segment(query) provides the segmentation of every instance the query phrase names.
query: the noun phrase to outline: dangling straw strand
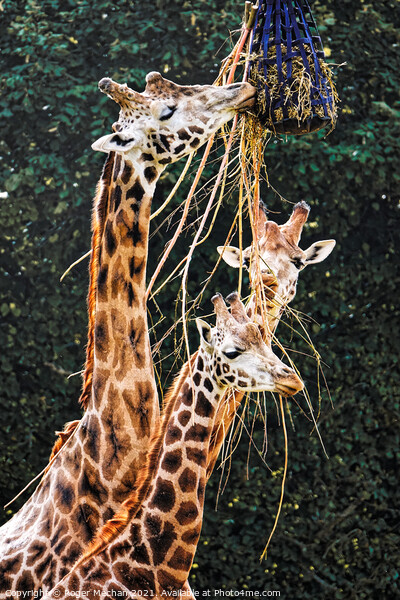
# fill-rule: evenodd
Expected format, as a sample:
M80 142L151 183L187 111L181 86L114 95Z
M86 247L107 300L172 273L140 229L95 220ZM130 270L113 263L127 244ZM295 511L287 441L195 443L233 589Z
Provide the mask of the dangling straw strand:
M203 157L188 195L185 202L182 216L177 229L173 237L169 243L151 279L147 288L145 300L147 301L152 288L169 255L173 248L181 232L187 217L190 203L192 199L205 166L209 154L214 141L215 135L212 135L208 142L204 152ZM249 16L238 42L231 54L234 58L228 77L227 84L232 83L235 71L245 44L254 23L256 12L258 8L258 3L252 6ZM228 63L224 67L224 72L228 67Z
M92 249L89 250L89 251L82 256L77 260L71 264L68 268L63 274L60 279L60 282L64 281L63 280L72 269L86 258L90 256L92 252Z
M179 177L172 190L164 202L155 212L150 215L150 221L152 220L160 214L173 198L177 190L180 186L186 174L194 156L194 152L189 155L187 161L184 168Z
M181 232L187 217L190 203L195 191L203 171L214 140L214 134L210 139L206 147L201 163L197 172L195 178L185 202L182 217L173 237L169 243L151 279L146 292L145 301L147 301L152 288L169 255L173 248Z
M282 482L281 487L281 494L278 509L273 528L271 532L266 545L260 558L260 562L263 560L267 553L267 550L277 526L283 503L284 494L284 490L286 481L288 461L288 441L285 420L283 402L282 396L279 396L280 404L280 408L282 419L282 423L284 435L285 445L285 457L284 470Z

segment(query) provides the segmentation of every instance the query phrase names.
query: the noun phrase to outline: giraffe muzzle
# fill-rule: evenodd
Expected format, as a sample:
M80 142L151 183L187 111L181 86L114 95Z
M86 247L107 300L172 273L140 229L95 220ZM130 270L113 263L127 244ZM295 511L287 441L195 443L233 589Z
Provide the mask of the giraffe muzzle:
M255 88L249 84L249 86L247 90L246 91L248 92L247 97L242 100L241 102L236 105L235 109L239 112L244 112L254 107L256 99L256 88Z
M276 390L280 395L287 396L293 396L304 389L304 384L297 375L293 375L292 377L288 378L284 381L276 384Z

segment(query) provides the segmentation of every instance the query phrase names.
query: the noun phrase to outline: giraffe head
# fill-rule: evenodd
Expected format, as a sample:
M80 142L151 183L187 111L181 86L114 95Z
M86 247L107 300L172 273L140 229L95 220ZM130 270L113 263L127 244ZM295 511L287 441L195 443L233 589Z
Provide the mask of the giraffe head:
M257 237L258 251L256 253L251 245L242 252L242 265L249 269L251 286L255 288L260 275L263 283L269 286L274 279L276 283L275 293L277 300L281 305L285 305L291 301L295 295L299 272L309 265L321 262L327 258L336 244L335 240L325 240L316 242L304 251L298 246L304 224L307 220L310 208L305 201L301 201L294 206L292 214L286 223L279 226L274 222L267 219L263 207L260 206L256 233ZM222 257L230 266L238 268L241 266L239 249L229 246L225 248L221 246L218 250Z
M279 393L283 395L293 395L303 389L303 383L293 370L285 365L272 351L270 341L264 342L257 324L250 321L237 293L232 293L227 299L232 308L230 313L220 293L212 298L216 315L216 326L213 328L201 319L197 319L197 326L200 332L201 348L208 360L208 367L219 386L233 388L244 392L257 391L270 391Z
M208 140L211 135L234 116L235 112L249 108L254 104L255 88L247 83L218 86L208 85L180 86L162 77L161 73L151 72L146 77L146 87L143 93L135 92L126 85L121 85L107 78L103 79L99 82L99 89L119 104L121 110L118 121L113 125L114 133L101 138L93 144L92 149L108 152L112 151L129 154L131 158L139 157L143 152L161 166L171 163L192 152Z

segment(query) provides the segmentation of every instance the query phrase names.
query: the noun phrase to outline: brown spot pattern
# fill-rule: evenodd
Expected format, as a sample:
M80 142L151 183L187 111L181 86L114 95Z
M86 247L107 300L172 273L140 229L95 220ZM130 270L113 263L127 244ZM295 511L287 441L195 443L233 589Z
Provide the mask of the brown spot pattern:
M190 420L192 416L192 414L188 411L183 411L179 413L178 418L179 423L184 427L185 427Z
M184 549L178 546L173 555L167 564L173 569L180 570L185 570L189 571L192 563L193 558L193 554L184 550Z
M171 523L166 522L163 529L157 537L153 537L149 539L149 542L152 553L153 561L156 566L161 564L164 560L167 553L176 539L177 539L177 535Z
M197 401L195 407L195 411L199 416L207 418L211 418L212 414L213 414L214 410L213 406L203 392L200 390L197 395Z
M201 529L201 524L196 527L192 529L187 530L182 536L181 538L184 543L191 545L197 545L198 540L199 540Z
M180 590L184 582L174 577L167 572L161 569L158 574L158 580L159 584L163 590L167 591Z
M180 428L171 424L170 424L167 429L166 435L165 438L165 444L168 445L174 444L174 443L182 438L182 432Z
M181 466L182 462L182 450L179 448L171 452L167 452L165 455L161 465L162 469L170 473L176 473Z
M186 447L186 453L188 460L193 462L196 464L201 466L205 466L206 462L206 455L204 451L193 448L188 447L187 449Z
M186 525L192 522L197 519L199 512L197 506L191 501L181 503L180 507L175 516L177 520L180 525Z
M199 443L204 442L208 435L210 430L210 428L197 423L196 423L187 430L184 440L187 441L193 441Z
M84 497L92 498L96 504L100 506L106 503L108 498L108 492L107 490L98 479L97 473L94 473L92 468L88 461L84 460L82 472L80 480L78 484L78 490L79 496Z
M95 350L99 358L102 362L106 362L109 350L109 335L107 321L107 315L104 310L100 312L96 315L95 336Z
M155 485L155 489L149 506L153 508L157 508L161 511L165 513L169 512L173 507L175 503L175 491L172 482L166 480L158 477Z
M100 429L98 417L92 413L88 417L85 429L84 446L83 444L84 451L87 455L91 457L95 463L99 462Z
M196 487L197 483L197 479L196 475L190 468L186 467L180 476L178 481L181 489L185 493L194 491Z
M154 592L155 590L154 575L147 569L139 569L132 570L128 563L119 561L113 567L116 579L123 585L133 592Z

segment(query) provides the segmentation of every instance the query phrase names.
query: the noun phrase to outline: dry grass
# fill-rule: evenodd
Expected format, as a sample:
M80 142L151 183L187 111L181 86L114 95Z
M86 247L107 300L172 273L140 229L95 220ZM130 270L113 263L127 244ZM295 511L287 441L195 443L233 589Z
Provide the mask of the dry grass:
M148 295L157 316L152 324L153 333L158 342L154 346L157 375L165 383L165 375L162 371L162 359L159 353L166 338L172 334L175 339L173 370L178 368L185 355L190 355L186 328L212 279L221 259L210 268L196 297L189 300L186 287L197 248L211 233L221 206L222 202L237 202L237 210L225 242L228 246L237 231L239 247L243 249L242 233L245 227L250 227L255 240L256 236L261 181L269 183L265 163L265 151L271 134L256 115L248 113L236 120L233 128L226 127L220 137L226 149L216 181L202 183L202 191L207 190L208 201L205 209L198 205L198 185L212 142L206 148L192 187L186 199L181 206L183 212L175 231L159 262L158 268L151 278ZM229 473L233 453L239 442L242 433L246 431L249 437L249 451L256 446L252 436L256 417L265 424L265 437L262 448L256 448L256 452L264 463L268 447L267 428L267 400L265 395L253 395L244 400L222 450L220 492L224 489ZM315 360L318 380L318 407L316 412L306 389L303 402L306 407L300 409L318 433L317 423L321 404L320 375L322 371L321 358L307 332L305 318L290 308L286 308L281 327L287 327L305 342L307 355ZM284 90L286 102L290 103L290 115L299 122L311 115L309 96L311 81L302 63L294 61L293 83ZM157 297L165 286L176 278L180 278L181 284L172 325L163 333L158 334L167 316L171 323L171 315L163 315L157 303ZM193 239L187 254L179 263L172 266L167 260L174 245L178 237L187 227L187 217L190 211L200 209L199 217L192 224ZM240 52L240 61L235 61L235 49L224 62L217 80L220 85L226 82L229 71L238 65L243 69L245 81L250 57ZM262 307L262 315L266 330L269 330L267 305L264 286L260 284L256 288L257 304ZM270 69L267 81L261 80L263 86L268 85L272 97L279 94L280 88L276 69ZM274 335L274 340L290 365L299 373L288 348L283 347ZM187 175L188 163L172 192L157 214L165 208ZM337 97L328 66L324 63L321 67L334 92L335 103ZM260 93L258 101L263 110L267 111L266 96ZM284 426L283 406L274 398L279 412ZM251 76L253 85L259 75L253 69ZM239 291L242 286L242 269L239 273ZM336 117L336 107L331 114L332 122ZM283 115L277 114L274 119L282 120ZM287 441L285 432L286 460L287 465ZM283 498L283 479L280 506ZM298 98L297 104L293 102L293 98ZM273 131L272 120L269 129Z
M280 74L276 60L276 47L272 46L268 51L267 58L275 60L272 64L268 64L265 75L263 64L264 54L250 56L251 66L249 81L258 88L257 103L257 118L272 131L276 130L278 124L282 124L285 119L291 119L302 131L306 122L314 117L330 122L333 129L337 118L337 105L339 101L338 95L332 79L332 72L330 66L320 58L317 59L322 74L328 85L322 85L317 79L314 57L309 47L305 47L308 61L307 69L301 55L285 61L286 48L281 46L282 58L282 70ZM330 94L331 100L326 103L327 111L326 116L322 102L313 106L311 100L328 99ZM290 63L292 71L288 79L288 67ZM282 97L287 114L286 116L282 107ZM321 126L325 126L322 120Z

